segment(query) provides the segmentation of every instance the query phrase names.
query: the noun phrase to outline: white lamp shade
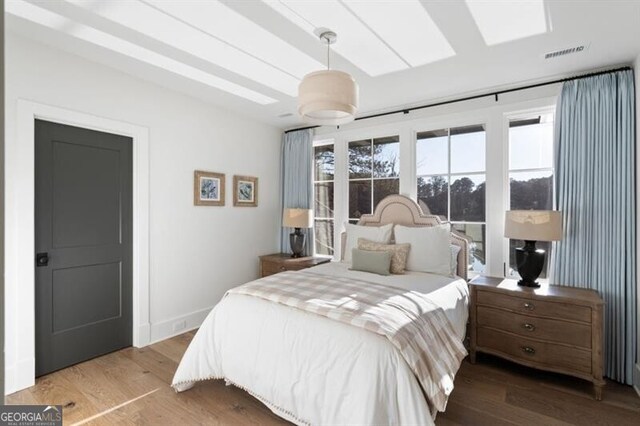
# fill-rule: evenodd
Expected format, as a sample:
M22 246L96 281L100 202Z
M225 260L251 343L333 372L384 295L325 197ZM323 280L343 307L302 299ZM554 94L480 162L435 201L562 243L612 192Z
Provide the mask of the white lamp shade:
M561 212L546 210L541 211L527 210L514 210L506 212L505 219L505 237L515 239L529 241L557 241L562 239L562 217Z
M350 74L335 70L324 70L311 73L305 76L299 86L298 107L298 112L305 122L318 125L336 125L343 124L353 121L358 107L358 99L359 91L357 83Z
M313 211L309 209L288 208L283 210L283 226L293 228L309 228L313 227Z

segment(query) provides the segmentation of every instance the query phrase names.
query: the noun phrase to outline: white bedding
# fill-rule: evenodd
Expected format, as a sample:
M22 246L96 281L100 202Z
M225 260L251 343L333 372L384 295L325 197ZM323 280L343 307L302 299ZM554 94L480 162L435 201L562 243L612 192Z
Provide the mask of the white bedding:
M223 378L260 399L277 414L298 424L433 424L432 417L417 380L397 349L383 336L310 313L250 296L229 294L215 307L206 319L187 350L174 377L173 386L179 391L188 389L195 381L213 378ZM354 278L428 293L431 300L443 308L460 339L464 338L468 309L468 288L465 280L424 273L409 272L404 275L383 276L348 270L349 264L332 262L309 270L328 275L350 276Z

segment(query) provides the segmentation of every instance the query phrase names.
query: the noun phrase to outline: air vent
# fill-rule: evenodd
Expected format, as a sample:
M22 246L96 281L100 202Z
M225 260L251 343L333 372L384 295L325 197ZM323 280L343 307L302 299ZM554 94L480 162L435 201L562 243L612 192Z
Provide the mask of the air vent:
M279 118L284 118L289 117L293 115L292 113L284 113L277 116Z
M544 55L545 59L550 59L558 57L581 52L585 50L587 46L583 45L579 45L581 46L577 46L560 50L549 52Z

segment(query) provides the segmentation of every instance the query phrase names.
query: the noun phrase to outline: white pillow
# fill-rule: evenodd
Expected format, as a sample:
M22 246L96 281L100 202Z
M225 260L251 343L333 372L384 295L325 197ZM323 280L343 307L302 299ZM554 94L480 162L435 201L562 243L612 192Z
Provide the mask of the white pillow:
M344 252L342 255L344 262L351 262L351 256L353 248L358 248L358 238L364 238L375 242L387 244L390 243L393 229L393 224L388 224L380 227L370 226L364 226L345 223L346 235L346 242Z
M458 264L457 258L458 254L461 250L461 246L453 245L453 243L450 247L451 253L451 267L450 274L452 277L456 276L457 272Z
M427 272L447 276L451 275L451 255L450 242L451 236L449 224L427 227L408 227L396 225L394 229L396 244L407 243L411 244L411 249L408 257L406 269L412 271Z

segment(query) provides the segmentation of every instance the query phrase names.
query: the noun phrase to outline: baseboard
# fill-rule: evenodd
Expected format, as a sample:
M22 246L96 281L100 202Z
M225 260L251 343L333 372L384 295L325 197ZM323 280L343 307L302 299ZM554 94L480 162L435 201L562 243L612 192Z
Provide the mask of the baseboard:
M21 360L5 368L5 395L8 395L35 385L35 358L29 358L27 359Z
M640 395L640 363L636 363L635 366L633 373L633 386L639 397Z
M199 327L211 311L213 307L212 307L197 311L153 324L151 324L150 337L150 344L152 344L167 339Z
M133 346L139 348L144 347L150 344L151 338L151 327L149 323L140 326L135 330L136 334L134 336L133 342Z

